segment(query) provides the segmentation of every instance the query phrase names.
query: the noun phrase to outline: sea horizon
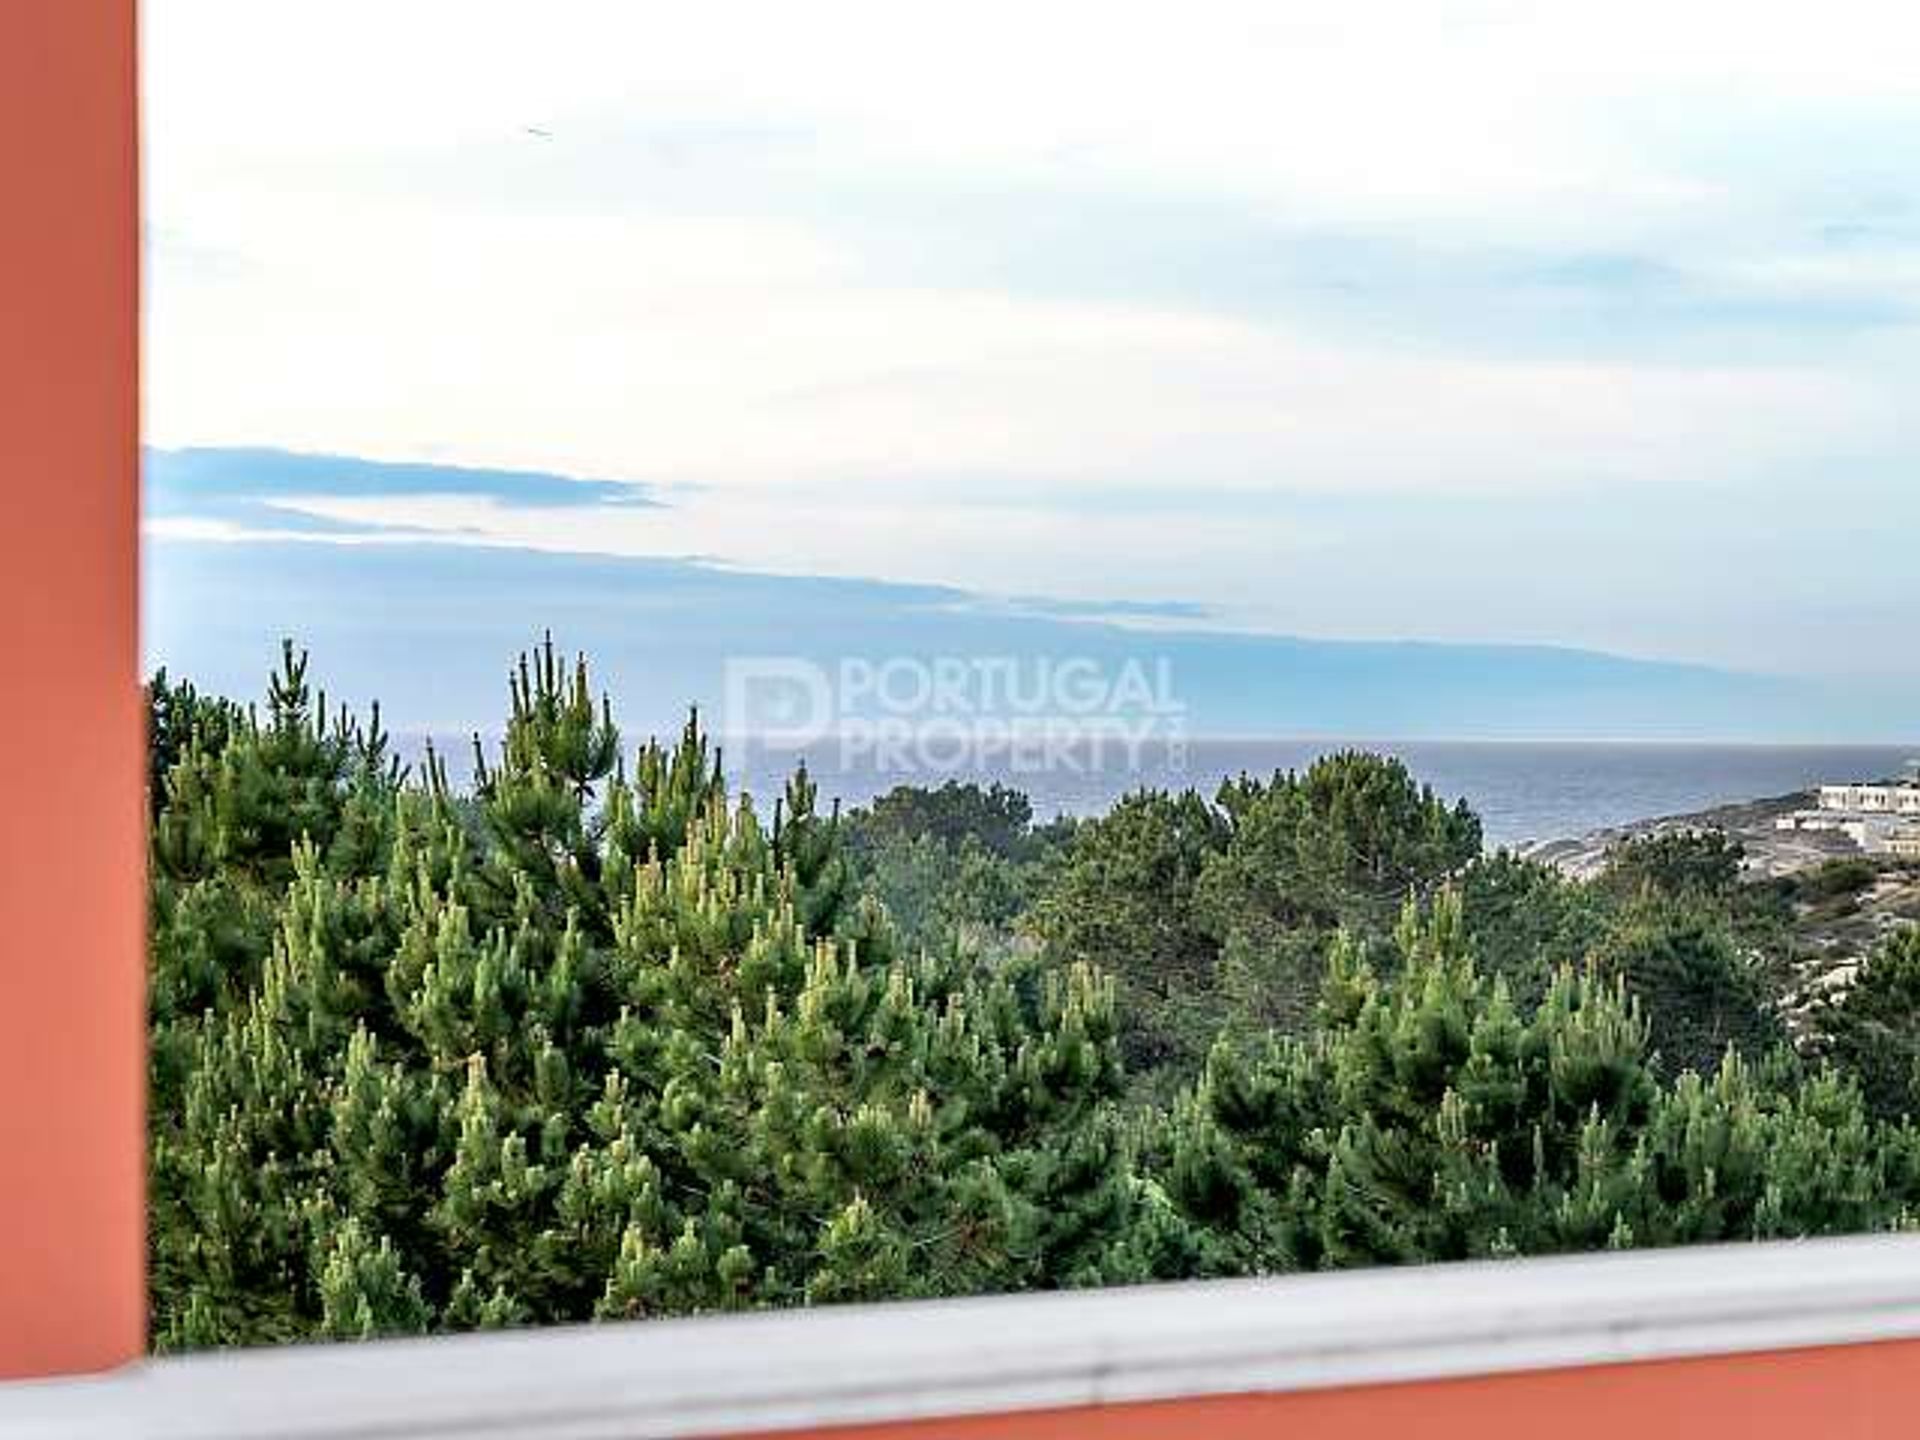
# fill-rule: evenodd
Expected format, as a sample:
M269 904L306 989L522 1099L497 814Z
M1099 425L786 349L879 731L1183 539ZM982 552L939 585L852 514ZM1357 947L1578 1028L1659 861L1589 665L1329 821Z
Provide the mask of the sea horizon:
M1892 778L1920 756L1920 745L1688 741L1684 740L1442 739L1306 735L1145 740L1131 761L1117 755L1102 765L1024 767L991 757L927 766L881 765L839 753L829 737L803 746L770 744L747 737L717 737L731 790L747 793L765 810L803 760L824 804L861 806L898 785L936 787L948 781L1006 785L1028 796L1036 821L1101 814L1124 795L1141 789L1214 791L1228 779L1302 769L1321 756L1356 749L1392 755L1445 800L1464 800L1481 817L1489 850L1573 838L1615 827L1797 793L1820 784ZM396 734L398 752L416 761L430 738L457 781L469 772L472 735ZM481 731L483 745L496 733Z

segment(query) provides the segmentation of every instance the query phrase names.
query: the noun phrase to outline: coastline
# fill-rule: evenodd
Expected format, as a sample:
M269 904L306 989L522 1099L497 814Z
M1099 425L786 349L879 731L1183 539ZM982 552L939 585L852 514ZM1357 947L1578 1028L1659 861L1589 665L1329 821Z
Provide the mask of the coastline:
M1749 879L1781 878L1800 874L1835 860L1866 858L1852 840L1834 833L1777 830L1776 820L1813 805L1817 796L1810 790L1748 801L1730 803L1692 812L1653 817L1592 830L1577 836L1524 843L1513 848L1516 855L1550 865L1575 879L1591 879L1604 868L1609 851L1626 841L1694 831L1719 831L1740 842L1746 850Z
M1815 792L1799 792L1597 829L1579 836L1517 846L1512 853L1551 866L1573 879L1591 880L1604 869L1609 851L1625 841L1693 831L1718 831L1739 842L1746 851L1744 878L1753 883L1784 885L1793 912L1791 965L1797 973L1796 998L1787 1005L1790 1019L1810 1002L1850 983L1860 964L1894 932L1920 923L1920 864L1866 854L1851 839L1836 833L1775 829L1776 819L1813 804ZM1840 861L1867 867L1855 884L1823 885L1818 872Z

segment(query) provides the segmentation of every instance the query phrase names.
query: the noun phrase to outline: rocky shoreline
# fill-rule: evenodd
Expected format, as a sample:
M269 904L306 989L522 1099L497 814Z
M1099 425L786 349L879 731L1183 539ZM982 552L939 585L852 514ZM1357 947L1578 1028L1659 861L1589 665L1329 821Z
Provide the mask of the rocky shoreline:
M1624 841L1673 833L1718 831L1739 842L1746 852L1745 872L1750 881L1787 881L1806 876L1812 883L1793 891L1794 997L1786 1006L1791 1024L1813 998L1849 984L1860 963L1893 931L1920 923L1920 866L1865 855L1851 839L1836 833L1776 829L1776 819L1814 804L1813 793L1795 793L1597 830L1582 836L1521 846L1516 853L1554 867L1572 877L1588 880L1604 869L1609 852ZM1836 861L1864 862L1871 870L1848 885L1821 886L1814 873Z
M1859 858L1861 852L1851 840L1834 833L1777 830L1775 823L1781 817L1812 806L1816 798L1810 791L1725 805L1687 814L1659 817L1593 831L1581 836L1524 844L1515 853L1554 867L1574 878L1590 879L1604 868L1609 851L1625 841L1667 834L1700 831L1719 831L1740 842L1746 850L1748 876L1757 879L1793 876L1837 859Z

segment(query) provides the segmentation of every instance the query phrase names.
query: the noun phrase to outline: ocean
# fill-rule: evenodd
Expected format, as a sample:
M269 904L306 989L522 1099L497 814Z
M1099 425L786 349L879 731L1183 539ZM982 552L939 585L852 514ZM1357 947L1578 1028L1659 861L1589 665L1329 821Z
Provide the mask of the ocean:
M1920 746L1802 746L1657 743L1388 741L1381 740L1189 740L1179 752L1148 745L1134 765L1113 756L1106 765L1023 767L990 764L908 772L841 760L831 753L810 753L806 759L823 795L855 806L900 783L936 785L949 778L1009 784L1030 796L1037 817L1099 814L1122 794L1144 787L1200 790L1208 795L1227 777L1302 768L1319 756L1352 747L1393 754L1446 799L1464 798L1481 817L1490 847L1566 838L1621 824L1798 792L1825 781L1885 778L1899 774L1920 752ZM795 756L763 751L729 758L729 774L759 799L776 793Z
M1342 740L1341 739L1191 739L1176 749L1149 743L1131 764L1114 748L1101 764L1014 765L1005 761L901 768L841 755L831 743L800 752L731 743L724 756L730 786L749 791L765 814L803 753L825 805L836 797L846 806L860 805L898 784L936 786L949 779L1004 783L1027 794L1037 818L1097 815L1130 790L1193 788L1210 796L1227 778L1303 768L1322 755L1355 748L1395 755L1446 800L1465 799L1482 818L1489 848L1582 836L1611 826L1799 792L1824 782L1890 778L1920 756L1920 742L1910 746L1748 745L1669 743ZM436 743L456 783L466 783L470 770L471 740L438 736ZM398 751L408 761L418 761L425 737L399 736Z

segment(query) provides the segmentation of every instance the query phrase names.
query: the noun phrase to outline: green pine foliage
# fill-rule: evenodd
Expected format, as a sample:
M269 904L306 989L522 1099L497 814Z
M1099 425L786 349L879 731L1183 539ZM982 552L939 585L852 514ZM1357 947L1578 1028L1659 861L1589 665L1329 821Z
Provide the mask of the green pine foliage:
M623 764L619 738L583 667L562 667L549 647L515 670L507 734L467 798L454 795L437 760L417 784L402 779L378 729L329 716L308 693L304 659L290 651L264 714L189 740L170 774L155 831L153 1209L155 1335L164 1347L335 1337L1094 1281L1133 1270L1122 1250L1139 1198L1112 1105L1120 1084L1112 985L1087 966L999 975L899 949L876 907L856 900L834 830L802 773L764 826L747 798L731 795L698 727Z
M1627 903L1608 923L1587 959L1600 974L1617 979L1641 1004L1649 1022L1650 1045L1670 1075L1689 1069L1709 1073L1730 1050L1754 1057L1787 1043L1787 1031L1769 1001L1761 964L1742 949L1733 933L1711 910L1694 899L1668 899L1646 893Z
M1646 1018L1618 981L1563 970L1537 1008L1517 1007L1505 982L1477 973L1458 898L1447 893L1424 913L1410 904L1395 938L1395 976L1383 980L1348 942L1335 947L1317 1026L1305 1037L1276 1037L1249 1051L1224 1043L1215 1049L1199 1087L1170 1116L1158 1149L1177 1208L1206 1237L1208 1265L1216 1273L1252 1273L1856 1231L1903 1222L1911 1141L1906 1131L1876 1133L1852 1087L1829 1073L1805 1077L1785 1058L1758 1069L1733 1054L1714 1070L1663 1083L1649 1050Z
M1123 1046L1130 1069L1180 1071L1203 1054L1220 1017L1215 998L1220 943L1199 914L1196 895L1208 866L1222 851L1227 833L1220 813L1196 795L1143 791L1122 798L1106 815L1079 827L1049 872L1024 923L1057 963L1097 964L1114 975L1124 994Z
M1834 1062L1858 1078L1871 1110L1887 1118L1920 1113L1920 929L1908 929L1889 938L1863 965L1850 983L1817 1007L1815 1018L1819 1047Z
M1051 955L1110 968L1123 987L1123 1049L1135 1072L1192 1072L1222 1027L1298 1029L1309 1022L1323 981L1325 957L1336 932L1383 940L1408 895L1427 895L1462 872L1481 850L1480 822L1463 806L1446 806L1393 759L1351 752L1323 758L1304 771L1228 781L1211 803L1195 793L1138 792L1075 830L1058 862L1049 868L1023 925Z
M1607 889L1625 895L1648 890L1667 897L1696 896L1727 897L1739 882L1745 857L1744 846L1717 831L1688 831L1664 833L1626 841L1611 849L1602 882Z
M973 786L895 795L843 818L801 770L767 812L732 789L695 716L671 744L626 745L583 660L564 664L549 641L511 670L507 727L459 787L435 754L410 774L380 724L330 707L290 645L260 707L241 707L157 678L152 711L152 1331L163 1348L368 1337L834 1302L1855 1230L1907 1224L1915 1185L1912 937L1894 941L1822 1019L1821 1059L1785 1047L1764 976L1746 957L1722 854L1699 848L1630 858L1637 872L1585 887L1505 857L1480 858L1478 821L1419 788L1395 763L1357 755L1203 798L1143 792L1094 821L1036 827L1023 797Z
M993 856L1008 860L1026 857L1045 839L1034 831L1032 805L1027 796L998 782L986 785L949 779L934 789L900 785L879 796L855 816L848 847L859 853L891 842L925 838L955 849L969 840Z

